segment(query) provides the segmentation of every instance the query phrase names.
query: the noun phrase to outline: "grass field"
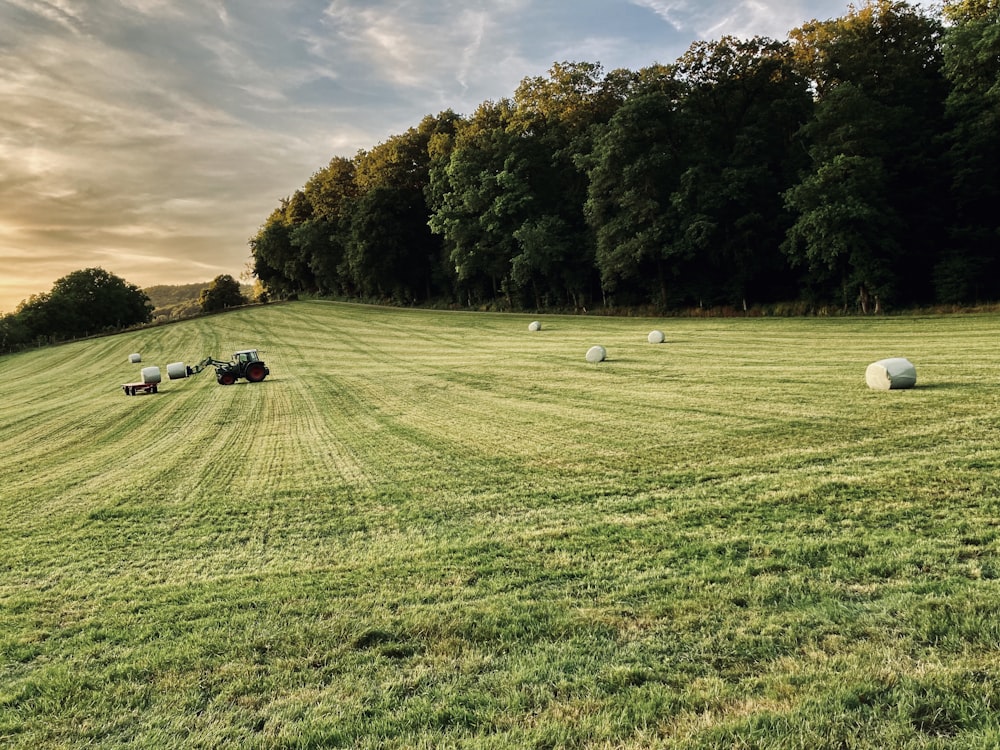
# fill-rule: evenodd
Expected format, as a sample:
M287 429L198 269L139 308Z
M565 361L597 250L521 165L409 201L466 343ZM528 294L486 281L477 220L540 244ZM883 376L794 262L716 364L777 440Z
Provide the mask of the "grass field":
M528 333L529 316L414 311L298 301L0 358L0 746L14 748L991 748L1000 741L1000 315L858 319L677 319L542 317L543 330ZM263 383L218 387L211 372L166 382L166 363L227 356L244 347L260 347L272 373ZM879 393L864 386L865 366L887 356L908 356L917 366L917 388ZM165 382L157 395L125 397L120 387L150 363L161 367ZM606 346L609 360L592 366L583 357L593 343ZM646 343L652 328L665 330L666 344Z

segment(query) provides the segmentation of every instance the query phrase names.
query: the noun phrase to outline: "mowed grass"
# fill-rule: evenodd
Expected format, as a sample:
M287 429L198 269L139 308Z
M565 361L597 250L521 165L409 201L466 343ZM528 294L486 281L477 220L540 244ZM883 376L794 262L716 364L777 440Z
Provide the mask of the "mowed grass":
M540 332L528 332L529 316L427 312L299 301L0 358L0 746L16 748L444 748L989 748L1000 744L1000 315L821 320L670 320L546 316ZM228 355L245 346L260 348L272 372L264 383L218 387L211 370L187 380L167 381L166 364ZM889 356L907 356L918 367L916 389L873 392L863 382L867 364ZM157 395L125 397L119 387L148 365L160 365L165 381ZM607 347L608 361L592 366L583 356L594 343ZM666 344L646 343L652 328L665 330Z

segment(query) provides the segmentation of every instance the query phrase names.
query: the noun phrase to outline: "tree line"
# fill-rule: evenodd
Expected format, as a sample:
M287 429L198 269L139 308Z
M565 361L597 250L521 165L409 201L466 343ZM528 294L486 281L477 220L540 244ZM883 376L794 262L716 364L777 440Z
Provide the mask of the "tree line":
M57 280L49 292L34 295L20 303L13 313L0 316L0 353L17 351L31 345L41 345L119 331L134 326L150 323L153 319L154 306L146 292L116 275L101 268L89 268L73 272ZM201 313L215 312L247 303L238 281L227 273L217 277L198 292L197 303Z
M385 302L521 309L651 306L664 310L695 306L756 306L788 302L866 312L928 304L967 304L1000 299L998 203L1000 153L1000 0L950 0L934 13L894 0L871 0L836 20L808 22L781 42L763 37L697 42L675 63L605 73L597 62L558 62L545 76L524 78L511 98L483 102L470 116L444 111L354 157L336 157L275 208L249 241L254 273L272 295L307 293Z
M152 318L153 307L148 297L140 288L101 268L89 268L72 272L56 281L49 292L33 295L18 305L14 312L0 317L0 352L15 351L31 344L39 345L120 330L136 324L148 323Z

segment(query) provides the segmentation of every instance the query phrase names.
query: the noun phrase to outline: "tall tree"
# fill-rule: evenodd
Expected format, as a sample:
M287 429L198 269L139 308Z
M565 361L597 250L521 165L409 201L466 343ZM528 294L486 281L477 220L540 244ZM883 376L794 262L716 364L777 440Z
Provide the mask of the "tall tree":
M948 302L971 302L1000 297L1000 256L996 249L1000 243L1000 219L997 208L1000 203L1000 2L996 0L959 0L945 4L945 14L950 22L943 41L944 68L951 87L946 102L949 130L947 137L949 166L952 177L951 194L955 211L948 250L938 265L935 279L940 300Z
M850 307L856 295L863 312L879 311L879 301L892 293L896 282L894 271L902 252L897 239L900 235L897 216L887 201L887 180L881 160L869 157L838 154L827 161L786 194L789 205L797 211L798 219L789 232L785 247L796 259L801 258L821 285L831 279L839 282L842 307Z
M678 62L677 76L686 86L680 105L685 126L691 133L689 162L674 200L682 224L678 243L691 261L684 268L690 295L714 304L743 304L784 298L795 292L781 282L788 282L787 264L778 247L790 222L780 196L794 181L802 163L794 136L812 114L812 101L806 80L795 68L789 45L761 37L742 40L727 36L717 41L695 43Z
M199 295L199 302L202 312L214 312L246 304L247 300L243 295L239 282L227 273L216 277Z
M352 205L350 239L346 254L352 281L366 295L390 296L401 302L421 301L433 296L434 267L441 257L441 241L428 227L429 211L424 194L430 180L430 142L436 137L451 136L459 119L451 110L435 116L426 116L418 126L356 156L356 180L359 195Z
M671 77L665 90L660 84L654 89L632 96L613 116L597 142L590 172L586 216L596 236L596 260L603 288L623 304L641 304L653 299L663 306L667 305L671 283L676 279L681 259L686 250L679 241L681 219L673 203L681 177L689 162L690 130L684 125L677 103L683 92L683 84Z
M348 294L353 291L346 259L347 247L350 241L350 216L353 204L358 194L355 161L342 157L334 157L327 166L313 174L302 189L312 208L312 215L291 230L289 241L305 259L314 277L318 293L323 294Z
M12 313L0 316L0 352L9 352L16 351L30 343L35 335L34 329L30 325L24 312L27 300L19 308L22 314Z
M151 321L153 308L148 297L140 288L101 268L89 268L73 272L55 282L46 303L52 312L53 333L60 336L73 336L121 328Z
M282 199L280 205L271 213L266 221L249 241L253 260L252 265L253 272L269 292L281 295L316 290L316 279L309 262L310 258L293 242L293 234L297 227L313 218L312 206L304 191L298 190L289 198Z
M15 349L34 341L43 342L55 337L60 325L61 317L54 306L49 305L50 293L32 295L19 304L11 315L5 317L4 334L5 348Z
M599 63L565 62L552 65L548 77L525 78L514 95L514 110L508 130L516 135L505 167L506 191L519 199L504 205L514 207L511 223L519 223L513 234L516 241L510 277L513 289L522 293L525 302L540 307L549 304L583 307L596 288L594 240L583 211L587 195L587 171L598 129L607 123L626 95L633 76L621 70L605 77Z
M450 266L454 269L457 286L465 301L474 304L491 301L500 297L509 280L512 258L517 253L513 234L521 224L516 215L526 197L511 192L511 173L506 168L508 158L512 152L514 137L508 130L514 107L509 100L482 103L473 115L460 123L449 147L440 151L430 172L430 183L426 191L431 202L430 229L442 237Z
M290 257L295 251L290 242L290 230L285 220L284 201L279 207L274 209L255 234L248 241L251 251L252 260L251 265L253 274L261 283L268 294L292 292L296 287L296 282L285 274L285 259Z
M931 274L937 249L943 241L946 209L941 197L946 194L940 138L943 128L943 104L946 87L941 68L940 23L903 2L871 0L840 19L808 24L790 34L804 73L811 79L818 98L815 119L804 130L811 161L800 186L786 192L786 202L797 218L784 247L793 261L805 265L818 280L824 278L830 289L839 288L846 301L857 298L863 311L877 310L888 300L907 304L931 299ZM846 191L830 177L838 174L857 181L861 193ZM859 196L867 196L870 206L858 206Z

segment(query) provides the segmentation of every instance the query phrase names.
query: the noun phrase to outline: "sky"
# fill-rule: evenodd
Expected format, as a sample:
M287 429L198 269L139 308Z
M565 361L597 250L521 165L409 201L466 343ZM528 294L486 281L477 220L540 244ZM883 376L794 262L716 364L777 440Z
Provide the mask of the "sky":
M350 157L418 124L423 116L447 109L470 115L481 102L511 96L522 78L546 75L553 62L596 62L606 71L674 62L694 41L760 35L780 39L808 20L842 17L849 0L0 0L0 315L34 294L48 292L57 279L82 268L100 267L138 286L206 282L223 273L240 279L251 263L248 241L275 208L335 156Z

